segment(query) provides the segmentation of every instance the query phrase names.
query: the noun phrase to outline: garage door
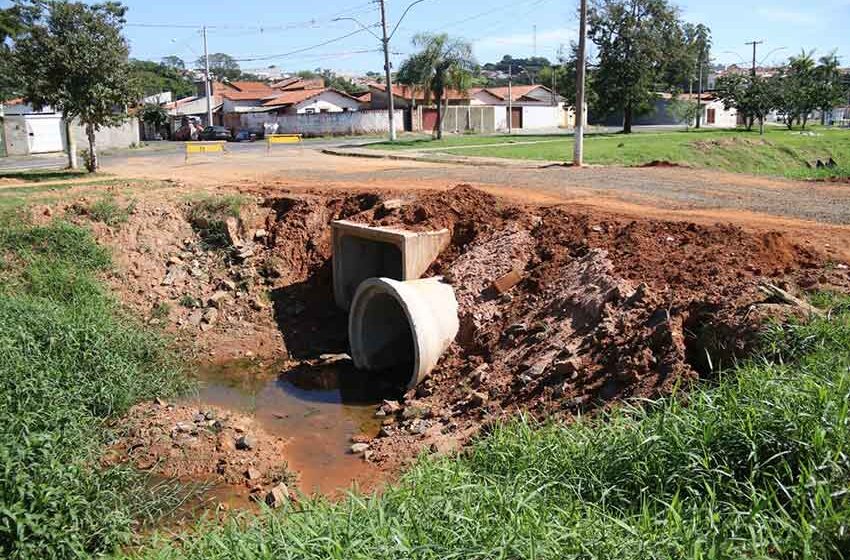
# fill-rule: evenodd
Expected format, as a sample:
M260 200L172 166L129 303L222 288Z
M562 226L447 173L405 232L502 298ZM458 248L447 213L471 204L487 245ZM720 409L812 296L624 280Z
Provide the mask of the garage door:
M26 117L26 128L28 139L29 153L36 153L59 152L63 151L62 132L62 118L58 115L52 115L36 116L32 115Z

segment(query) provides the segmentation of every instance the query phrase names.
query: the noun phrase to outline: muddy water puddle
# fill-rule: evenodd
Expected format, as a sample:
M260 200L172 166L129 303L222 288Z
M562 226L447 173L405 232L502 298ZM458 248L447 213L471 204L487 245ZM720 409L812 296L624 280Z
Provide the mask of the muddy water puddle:
M374 416L376 405L384 398L392 397L392 390L355 370L348 360L313 366L300 366L288 369L281 363L259 363L247 359L202 367L198 373L200 385L199 393L187 400L202 409L207 404L247 414L267 433L287 440L285 455L280 462L298 475L298 487L305 494L317 492L331 496L339 495L355 484L364 491L373 488L381 479L381 470L350 452L352 435L364 434L374 437L380 429L380 420ZM217 501L237 506L246 501L248 495L244 488L219 486L213 492Z

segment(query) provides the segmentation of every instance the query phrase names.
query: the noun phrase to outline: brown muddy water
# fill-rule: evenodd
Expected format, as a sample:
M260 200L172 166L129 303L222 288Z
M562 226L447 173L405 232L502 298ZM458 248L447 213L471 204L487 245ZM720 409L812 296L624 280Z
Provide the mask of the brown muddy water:
M331 364L284 369L284 364L239 360L201 367L197 375L200 385L198 394L186 400L202 408L206 405L213 405L250 415L268 433L288 440L281 462L298 475L298 488L305 494L320 493L330 497L339 496L355 484L362 490L371 490L381 479L381 470L350 452L351 438L358 433L374 437L380 429L380 420L373 415L382 398L393 398L393 388L354 369L350 361L345 360ZM216 500L234 506L244 506L247 496L244 487L220 486L210 491Z

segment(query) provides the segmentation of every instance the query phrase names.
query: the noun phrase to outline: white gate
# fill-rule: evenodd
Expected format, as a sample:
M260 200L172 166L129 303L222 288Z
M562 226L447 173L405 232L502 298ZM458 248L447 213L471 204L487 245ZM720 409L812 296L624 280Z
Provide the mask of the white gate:
M61 152L64 148L63 143L63 129L61 115L27 115L25 118L29 153Z

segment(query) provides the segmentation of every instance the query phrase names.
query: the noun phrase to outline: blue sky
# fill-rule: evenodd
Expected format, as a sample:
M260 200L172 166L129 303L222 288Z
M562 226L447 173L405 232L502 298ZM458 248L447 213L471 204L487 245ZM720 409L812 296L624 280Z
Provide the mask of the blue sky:
M355 22L331 20L337 17L353 16L368 26L379 21L378 5L367 0L266 1L256 0L178 0L166 3L160 0L125 0L130 24L213 25L208 37L210 52L225 52L243 60L240 64L246 70L276 65L287 70L326 68L347 72L380 71L382 64L378 41L365 31L315 48L308 48L359 30ZM805 2L787 0L707 1L686 0L677 3L685 20L707 24L712 29L714 40L713 54L718 62L731 63L750 59L752 50L743 43L754 39L763 41L757 57L773 63L803 49L815 49L820 54L836 48L844 66L850 66L850 0L812 0ZM561 44L567 45L576 37L578 0L424 0L411 9L392 40L394 66L411 50L410 39L417 31L443 31L471 40L478 62L494 61L509 53L515 56L533 55L536 25L536 54L553 58ZM201 35L194 29L184 28L127 26L126 32L134 57L156 60L174 53L188 62L202 53ZM393 26L411 0L387 0L388 18Z

